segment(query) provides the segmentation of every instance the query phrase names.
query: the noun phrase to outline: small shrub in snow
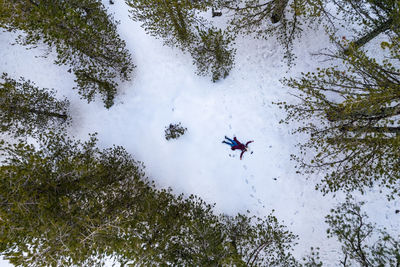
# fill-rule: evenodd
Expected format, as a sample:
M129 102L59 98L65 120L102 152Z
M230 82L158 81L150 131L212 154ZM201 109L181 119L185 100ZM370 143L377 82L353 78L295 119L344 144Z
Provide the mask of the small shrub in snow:
M183 135L187 130L187 128L181 126L181 124L180 122L176 124L170 124L167 128L166 126L165 132L165 136L166 140L175 139L176 139Z

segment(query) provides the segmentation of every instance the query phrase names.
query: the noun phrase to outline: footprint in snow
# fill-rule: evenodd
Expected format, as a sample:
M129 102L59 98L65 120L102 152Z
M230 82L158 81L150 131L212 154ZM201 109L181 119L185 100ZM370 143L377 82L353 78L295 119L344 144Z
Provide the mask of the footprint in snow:
M247 166L245 165L243 165L243 167L246 171L247 170Z
M252 194L250 194L250 197L254 198L254 195Z
M256 190L254 186L252 186L252 190L255 194L256 192Z
M246 184L248 184L249 183L247 179L245 179Z

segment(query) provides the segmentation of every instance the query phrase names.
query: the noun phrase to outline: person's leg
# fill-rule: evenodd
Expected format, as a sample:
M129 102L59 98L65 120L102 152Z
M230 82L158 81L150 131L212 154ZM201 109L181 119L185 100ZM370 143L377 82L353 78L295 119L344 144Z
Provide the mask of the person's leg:
M225 135L225 139L229 140L231 143L237 143L235 141L231 139L226 136Z
M225 141L221 142L229 145L232 147L236 145L235 143L229 143Z
M231 142L232 143L231 146L235 146L239 144L235 141L225 136L225 138Z

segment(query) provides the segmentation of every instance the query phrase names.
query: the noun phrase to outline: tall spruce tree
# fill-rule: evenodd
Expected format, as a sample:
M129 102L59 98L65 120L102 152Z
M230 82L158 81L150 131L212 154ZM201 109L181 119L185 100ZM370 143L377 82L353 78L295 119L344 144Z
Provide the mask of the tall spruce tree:
M400 236L394 237L388 234L385 230L379 229L372 223L368 221L368 217L366 213L362 211L363 202L356 202L349 196L345 202L332 209L330 214L326 218L326 222L329 226L327 232L329 238L337 238L341 244L343 255L338 264L344 267L357 265L365 267L386 266L395 267L400 266Z
M233 62L235 51L232 47L233 38L225 32L210 25L211 24L198 14L207 10L212 6L212 1L195 1L185 0L181 1L169 0L126 0L126 2L131 8L130 12L133 20L141 22L146 32L155 37L163 40L165 45L179 48L183 51L187 51L193 56L193 63L197 68L198 75L211 75L214 82L222 78L226 77L233 66Z
M227 77L234 64L234 55L236 50L232 48L233 38L221 30L213 27L206 30L198 29L199 38L195 42L190 49L190 52L194 60L193 63L197 66L198 74L201 75L205 75L212 74L212 81L215 82L220 79Z
M24 31L19 37L17 42L23 45L32 46L43 42L48 45L49 49L55 49L57 56L56 65L69 65L71 71L75 74L78 92L89 102L93 100L96 94L101 94L105 107L109 108L113 105L118 86L117 77L123 81L130 80L129 76L134 67L124 41L118 36L116 23L106 11L100 0L72 0L68 1L58 0L17 0L13 1L3 0L0 3L0 26L10 31Z
M199 12L207 10L208 5L206 1L195 1L185 0L181 1L171 0L126 0L126 2L130 7L131 18L135 21L141 22L143 27L147 33L157 38L161 38L167 46L178 47L183 50L187 50L191 43L196 39L195 26L201 25L205 25L207 22L198 15Z
M400 77L400 37L396 37L390 42L382 42L387 57L381 62L354 48L349 56L339 55L331 55L343 61L343 66L321 69L316 73L305 73L302 78L284 80L287 85L298 90L299 104L283 104L288 111L286 122L299 121L304 124L296 131L307 133L310 137L309 141L301 145L302 152L307 153L314 151L312 161L297 157L303 172L308 173L323 169L326 173L325 177L317 187L326 193L341 190L347 191L358 190L362 192L368 187L378 186L386 187L390 190L387 196L391 198L400 196L400 168L398 163L400 158L399 119L400 110L399 103Z
M53 128L61 129L69 123L70 119L68 112L69 103L67 99L59 100L56 99L54 90L37 88L30 80L26 81L22 78L17 81L11 78L4 72L0 78L0 131L7 132L16 136L29 135L34 135L39 132Z
M233 266L300 266L296 259L291 255L292 248L295 243L297 236L288 231L287 227L279 223L276 217L272 213L263 219L254 217L251 217L240 214L234 217L228 216L222 216L222 220L224 224L224 231L234 252L236 257Z
M135 227L130 226L139 237L142 243L140 247L125 246L122 255L125 262L132 264L143 266L156 265L189 266L207 266L220 265L223 261L228 261L231 254L228 246L226 246L220 223L217 216L213 214L212 206L207 204L199 198L192 196L185 198L181 195L176 197L169 191L162 190L153 195L155 201L148 201L146 208L147 215L142 222Z
M116 246L125 240L126 229L120 229L126 218L130 214L131 224L141 216L141 209L146 201L146 191L150 189L144 177L142 165L136 161L120 147L101 150L95 147L95 137L84 143L72 141L63 135L51 133L47 136L41 135L39 148L23 143L11 145L3 143L1 148L4 159L0 168L0 224L1 254L18 266L41 266L90 265L101 264L106 256L113 254Z
M287 227L279 223L277 219L272 213L263 219L239 214L234 217L223 215L218 216L213 214L212 207L197 197L192 196L179 204L170 218L172 225L165 227L170 234L164 236L158 227L150 231L160 234L158 238L164 237L163 242L156 242L157 238L153 239L152 251L147 247L144 252L153 256L150 261L138 263L140 265L148 265L152 263L165 264L176 266L300 266L291 253L297 237L287 229Z

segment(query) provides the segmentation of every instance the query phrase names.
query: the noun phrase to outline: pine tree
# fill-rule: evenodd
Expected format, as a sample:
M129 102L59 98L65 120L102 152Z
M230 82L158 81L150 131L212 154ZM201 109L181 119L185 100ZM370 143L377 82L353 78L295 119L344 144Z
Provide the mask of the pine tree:
M82 143L70 140L63 134L50 134L39 137L39 148L23 143L11 145L2 143L2 152L5 157L0 168L0 219L1 253L15 265L34 266L94 265L113 253L116 246L124 240L124 233L120 228L128 214L131 216L131 225L140 215L140 204L132 205L146 200L146 196L149 186L145 179L141 163L134 161L130 155L120 147L115 147L101 151L95 147L96 140L93 136L89 141Z
M206 75L211 74L213 83L220 79L227 77L234 64L234 59L235 49L231 48L232 41L234 40L221 30L217 30L216 28L210 28L207 30L198 29L199 38L195 44L190 48L190 52L194 60L193 62L197 67L199 75Z
M331 210L331 214L326 217L326 222L329 226L328 231L328 237L333 238L335 236L342 245L343 258L339 261L341 266L355 266L354 263L364 267L383 266L391 266L395 267L400 265L400 236L395 238L388 234L385 230L379 229L373 224L368 221L368 217L366 213L362 211L363 202L356 203L351 197L348 197L345 203L340 204L336 208Z
M272 213L263 219L254 217L249 217L239 213L236 217L222 216L222 220L224 224L223 228L229 242L234 252L233 257L234 260L230 266L299 266L299 264L291 254L292 248L296 243L297 236L288 231L287 227L279 223L276 217Z
M284 266L299 266L291 254L292 248L295 244L296 236L288 230L284 225L280 224L275 216L271 214L265 219L250 217L240 214L235 217L214 214L212 205L207 204L199 198L193 195L186 199L183 195L176 197L168 190L162 190L151 196L156 199L145 202L147 203L145 220L134 227L130 224L131 233L134 232L141 241L141 246L132 246L125 244L121 253L121 262L143 266L166 264L174 266L280 266L282 262Z
M143 27L147 33L157 38L161 38L167 46L178 47L183 50L187 50L196 37L195 31L195 26L206 24L205 20L198 16L198 13L206 10L208 6L207 1L195 1L185 0L181 1L171 0L126 0L126 2L130 7L131 18L135 21L141 22Z
M200 75L211 75L214 82L227 76L233 65L235 51L231 46L233 42L233 38L226 33L211 26L199 13L205 11L212 6L211 1L194 1L186 0L182 1L168 0L134 0L125 0L131 8L132 19L141 22L143 27L150 35L163 40L165 45L179 48L183 51L187 51L193 56L193 64L197 66L197 73Z
M10 31L15 31L19 30L24 32L17 40L21 45L33 46L43 42L48 45L49 49L55 49L57 56L56 65L69 65L71 71L75 74L78 92L89 102L94 100L96 94L100 94L107 109L113 105L118 86L117 77L124 81L129 80L129 76L134 67L124 41L118 36L116 23L110 15L109 16L99 0L72 0L68 1L58 0L20 0L10 1L2 0L0 4L0 26Z
M176 197L169 191L160 191L153 196L159 201L148 201L152 205L147 209L146 224L135 230L139 235L144 244L138 249L127 247L125 253L126 262L142 266L169 264L173 266L207 266L220 265L229 255L229 248L224 245L224 236L222 235L221 226L217 216L213 214L212 207L193 195L188 198L184 198L183 195Z
M11 78L4 72L0 78L0 131L10 133L16 136L29 135L35 135L35 133L47 130L50 128L55 128L62 129L67 126L70 120L68 113L69 102L65 99L61 100L56 100L54 90L37 88L30 80L26 81L22 78L18 81Z
M287 85L298 90L299 104L282 104L289 111L285 122L299 121L304 124L296 131L310 134L309 141L301 145L302 155L314 151L312 160L308 161L299 157L293 157L300 162L300 167L307 173L313 172L317 170L326 170L326 176L317 187L326 193L341 190L349 192L353 190L364 192L366 188L376 185L387 187L390 191L387 196L393 198L400 195L399 181L400 177L399 159L400 155L399 123L398 116L400 112L399 104L400 76L400 38L396 37L389 43L385 41L381 44L388 56L383 61L379 61L354 48L349 56L341 55L330 55L343 60L343 66L321 69L316 73L306 73L299 79L289 79L285 81Z

